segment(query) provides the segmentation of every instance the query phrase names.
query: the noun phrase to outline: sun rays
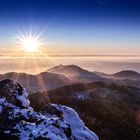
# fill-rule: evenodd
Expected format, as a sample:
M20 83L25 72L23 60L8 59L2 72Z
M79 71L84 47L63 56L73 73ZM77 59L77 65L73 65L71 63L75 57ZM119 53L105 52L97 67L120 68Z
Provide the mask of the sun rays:
M47 68L47 62L51 62L53 60L47 55L46 51L44 52L48 43L42 39L40 34L36 35L32 32L31 31L28 33L24 33L26 34L20 33L20 34L16 39L16 45L17 43L19 50L18 48L19 55L21 55L19 67L24 70L32 69L32 73L37 75L36 78L37 79L28 78L27 76L26 80L27 78L26 83L27 81L28 85L32 84L32 82L36 82L37 86L38 84L40 88L40 91L46 91L48 90L48 86L45 79L44 78L41 74L37 74L38 73L38 68L41 68L42 64L45 65L46 65L46 69L42 70L45 71ZM15 78L15 76L12 78L16 81L22 80L22 74L17 74ZM35 86L34 88L36 88ZM17 54L18 56L18 53Z
M41 46L42 46L44 42L41 40L39 35L36 35L31 32L24 34L19 34L21 35L17 38L17 42L19 45L22 52L23 50L26 54L30 55L31 53L31 55L36 54L36 53L41 51Z

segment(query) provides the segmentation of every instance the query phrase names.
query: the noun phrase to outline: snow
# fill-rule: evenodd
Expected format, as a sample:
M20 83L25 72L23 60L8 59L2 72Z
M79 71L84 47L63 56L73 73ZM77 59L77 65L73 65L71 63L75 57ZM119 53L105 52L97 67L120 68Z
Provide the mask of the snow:
M6 108L8 112L7 117L9 122L13 123L13 124L12 128L5 128L4 132L5 134L18 135L20 140L24 140L40 138L47 138L51 140L98 140L98 138L95 133L94 133L87 128L84 124L82 120L80 120L79 115L71 108L64 106L54 104L50 104L50 105L63 112L63 118L61 118L56 115L52 117L50 113L48 118L48 114L44 115L35 111L34 112L32 108L25 109L21 109L21 108L16 106L9 103L3 98L1 99L0 100L0 106ZM16 123L13 122L15 121Z
M2 106L0 106L0 113L1 113L3 109L2 110Z
M44 120L41 124L37 125L34 123L28 123L28 124L25 122L21 122L21 123L16 125L15 128L16 129L20 131L20 140L28 140L30 137L31 134L35 140L37 138L39 137L46 138L53 140L67 140L67 136L66 138L64 131L54 126L53 127L54 120L50 120L46 119L47 120ZM61 125L61 122L59 122L58 125ZM26 125L26 127L22 127L25 125Z
M64 121L59 118L49 118L37 112L35 112L31 109L22 109L16 106L9 103L4 99L0 99L0 104L1 108L2 106L7 109L7 116L4 117L13 124L12 128L8 128L6 127L4 131L5 134L18 135L20 140L26 140L30 139L31 136L33 140L34 139L39 137L43 138L47 138L51 140L67 140L68 138L66 134L66 132L69 128L70 129L68 124ZM9 132L14 132L13 134ZM13 122L16 121L16 124ZM18 118L22 118L21 120ZM16 132L18 133L15 133Z
M22 104L22 106L27 107L29 107L30 102L31 101L27 100L27 96L28 96L25 88L23 88L22 93L22 95L16 95L16 97Z
M69 124L72 131L72 134L76 140L98 140L98 138L96 134L88 129L83 122L79 117L79 116L75 111L74 109L68 107L63 105L64 106L60 105L52 104L50 104L58 109L58 110L63 112L63 119ZM46 116L48 115L47 113Z
M86 91L84 92L76 92L75 95L76 93L76 98L82 100L90 99L89 93Z
M50 113L43 114L43 113L36 112L30 107L30 103L27 97L27 95L26 91L23 87L8 80L4 82L6 83L7 81L6 88L8 88L9 89L9 93L4 95L15 97L14 98L15 102L11 100L6 101L7 97L4 97L0 98L0 120L2 120L2 122L0 125L0 138L4 136L7 136L11 138L14 136L15 139L24 140L44 139L55 140L98 140L98 138L95 133L91 131L86 127L85 126L82 120L80 119L78 114L72 109L68 107L60 105L53 104L49 104L50 106L55 108L50 108L52 112L57 111L52 114ZM22 105L18 105L14 103L19 100ZM58 112L61 114L56 114ZM4 90L5 88L6 87L3 87Z
M9 129L8 131L4 131L4 133L9 134L10 133Z

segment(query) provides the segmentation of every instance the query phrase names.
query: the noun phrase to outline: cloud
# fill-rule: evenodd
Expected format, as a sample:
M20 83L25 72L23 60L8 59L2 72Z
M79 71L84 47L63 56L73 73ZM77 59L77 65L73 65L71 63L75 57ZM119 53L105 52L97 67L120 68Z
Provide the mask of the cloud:
M102 1L97 1L96 3L99 5L108 5L106 2Z

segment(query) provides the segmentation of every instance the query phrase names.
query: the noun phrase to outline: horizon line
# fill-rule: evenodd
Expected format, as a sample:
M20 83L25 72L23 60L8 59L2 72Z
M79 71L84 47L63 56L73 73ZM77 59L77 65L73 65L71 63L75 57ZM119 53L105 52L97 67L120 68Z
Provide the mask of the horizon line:
M35 74L31 73L22 71L8 71L5 73L0 73L0 75L3 75L11 73L22 74L34 75L35 76L46 72L47 73L52 73L50 72L46 71L50 69L48 68L47 67L45 71L42 71L37 73L33 73ZM92 73L97 72L99 72L100 74L100 72L105 74L110 75L118 73L124 71L132 71L136 72L140 74L140 72L135 70L129 69L124 69L116 72L110 73L103 72L94 70L95 71L91 71L89 70L84 68L77 65L74 65L79 67L80 67L80 68L89 72L94 72ZM53 68L53 67L61 65L61 64L57 65L55 65L52 67L49 68ZM66 64L65 66L67 66Z
M46 57L45 55L31 55L33 56L27 55L29 56L21 55L0 55L0 58L37 58L44 57L44 58L47 57L140 57L140 55L110 55L112 54L106 55L104 55L100 54L102 55L88 54L70 54L66 55L68 54L61 55L57 54L53 54L47 55L46 53Z

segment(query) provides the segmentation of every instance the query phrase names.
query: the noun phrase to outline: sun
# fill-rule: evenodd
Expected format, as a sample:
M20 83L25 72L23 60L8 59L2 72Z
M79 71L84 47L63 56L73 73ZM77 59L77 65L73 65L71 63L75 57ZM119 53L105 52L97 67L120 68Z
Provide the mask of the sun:
M26 52L37 52L39 49L39 41L32 37L26 37L28 38L23 38L21 43L22 43L23 50L24 48Z
M40 38L40 36L38 35L36 35L31 32L27 33L27 31L25 34L21 33L23 34L19 34L21 35L17 37L17 43L18 43L21 50L22 51L26 52L26 54L35 54L41 51L41 46L44 44Z

